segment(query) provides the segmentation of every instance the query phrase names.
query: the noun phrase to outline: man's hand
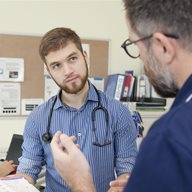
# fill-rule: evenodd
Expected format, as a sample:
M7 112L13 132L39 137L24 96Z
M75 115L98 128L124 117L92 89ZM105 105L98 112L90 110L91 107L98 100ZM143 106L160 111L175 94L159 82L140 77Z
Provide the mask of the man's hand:
M62 177L72 190L74 192L78 191L79 192L95 192L95 190L91 173L89 165L84 155L83 154L74 143L75 139L75 137L68 137L67 135L60 133L62 132L57 132L54 136L51 143L52 153L53 153L54 161L56 169L60 175Z
M129 175L127 174L123 174L125 175L122 175L115 180L111 181L109 185L110 185L110 190L109 188L108 192L123 192L126 185L128 181Z
M0 177L2 177L6 176L12 172L15 171L16 167L16 166L12 160L8 161L4 161L4 162L0 164Z

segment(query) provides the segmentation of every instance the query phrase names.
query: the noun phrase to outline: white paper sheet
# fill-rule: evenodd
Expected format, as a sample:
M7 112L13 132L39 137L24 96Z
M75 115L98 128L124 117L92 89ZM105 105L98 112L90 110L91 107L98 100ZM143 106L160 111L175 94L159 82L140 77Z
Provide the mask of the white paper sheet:
M90 77L89 79L90 81L98 90L103 91L104 91L104 78L94 78Z
M10 58L0 57L0 81L9 81L20 82L24 81L24 59L22 58Z
M43 99L22 99L22 103L21 112L22 115L29 115L31 111L37 107L37 106L41 105L44 101Z
M59 92L59 87L57 85L52 79L49 75L45 75L45 95L44 93L45 97L45 101L46 101L51 97L57 94L58 90Z
M39 190L38 190L32 185L28 183L29 182L24 179L25 178L17 177L18 178L12 177L14 178L5 178L0 180L0 192L39 192Z
M20 108L21 90L20 83L0 83L0 115L6 116L15 115L20 115Z

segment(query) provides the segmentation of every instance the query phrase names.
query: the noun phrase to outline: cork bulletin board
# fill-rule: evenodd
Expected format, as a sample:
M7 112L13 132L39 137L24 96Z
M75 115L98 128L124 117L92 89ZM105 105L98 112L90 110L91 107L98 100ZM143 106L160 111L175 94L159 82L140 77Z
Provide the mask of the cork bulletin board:
M44 67L39 55L38 51L39 43L42 37L37 36L13 35L0 34L0 57L20 58L24 58L24 82L21 82L21 99L40 98L44 98ZM108 73L109 41L101 40L90 40L82 39L82 43L89 44L90 48L90 77L107 77Z

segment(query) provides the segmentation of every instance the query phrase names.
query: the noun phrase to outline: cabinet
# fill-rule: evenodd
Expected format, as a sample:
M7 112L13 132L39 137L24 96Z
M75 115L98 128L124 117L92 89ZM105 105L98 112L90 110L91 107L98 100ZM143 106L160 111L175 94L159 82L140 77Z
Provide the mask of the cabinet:
M149 130L152 124L168 111L170 107L171 106L174 99L167 99L167 104L165 110L161 111L149 111L151 110L145 111L139 111L140 114L142 118L144 127L143 136L142 138L138 138L137 141L137 146L139 150L139 148L143 138L147 135L147 133ZM133 110L132 108L131 110Z
M172 105L173 99L167 99L167 103L166 107L164 111L139 111L143 121L144 126L145 130L144 128L144 134L143 132L144 137L145 137L152 124L157 120L164 114L168 111L171 105Z
M166 111L166 110L164 111L144 111L146 112L140 111L140 114L142 118L144 126L144 130L143 135L145 137L152 124L162 116Z

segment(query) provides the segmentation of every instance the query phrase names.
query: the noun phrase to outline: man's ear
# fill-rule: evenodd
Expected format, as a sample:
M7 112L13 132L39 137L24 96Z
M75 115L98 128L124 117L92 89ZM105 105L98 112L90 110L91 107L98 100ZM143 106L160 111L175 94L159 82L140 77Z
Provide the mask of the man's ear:
M86 61L88 69L89 69L89 60L87 52L84 50L83 53L83 55Z
M176 52L175 46L172 38L168 37L161 33L157 32L153 34L152 47L153 54L157 60L159 62L167 65L171 64L175 56Z
M86 51L84 49L83 51L83 55L86 59L88 56L88 55Z

